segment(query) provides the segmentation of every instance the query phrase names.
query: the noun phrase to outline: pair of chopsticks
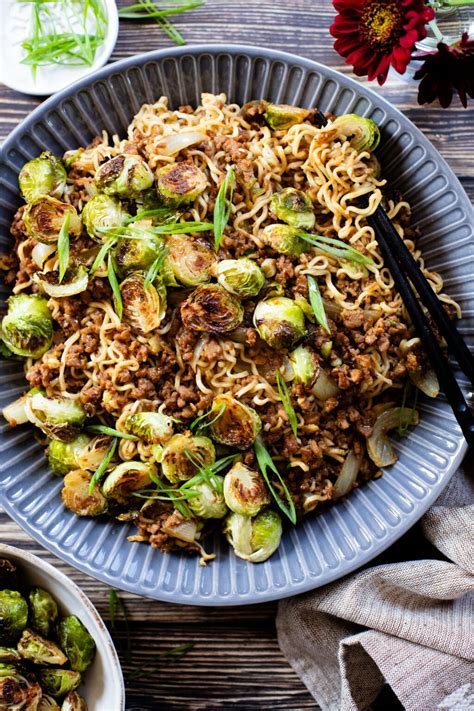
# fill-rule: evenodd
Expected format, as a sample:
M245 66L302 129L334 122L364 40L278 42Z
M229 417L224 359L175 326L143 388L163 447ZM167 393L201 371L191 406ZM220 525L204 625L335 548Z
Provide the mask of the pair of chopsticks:
M373 229L385 263L391 273L396 285L430 362L467 442L474 445L474 417L454 376L449 363L418 300L422 302L445 340L449 350L461 368L474 386L474 358L456 327L447 314L442 304L429 284L415 260L399 235L383 207L379 205L373 214L367 217L367 222ZM323 127L329 122L322 112L318 111L317 117Z

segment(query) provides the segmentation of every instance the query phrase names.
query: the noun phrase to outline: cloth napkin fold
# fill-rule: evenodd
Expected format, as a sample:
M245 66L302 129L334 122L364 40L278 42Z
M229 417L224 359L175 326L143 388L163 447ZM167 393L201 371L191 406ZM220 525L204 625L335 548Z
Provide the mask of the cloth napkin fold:
M458 711L474 711L474 475L471 452L470 463L458 471L440 497L395 551L405 557L413 557L414 535L418 539L414 549L419 549L419 540L423 535L427 541L421 559L372 565L339 581L304 595L280 601L276 625L280 647L290 663L324 711L351 711L369 709L385 684L389 685L407 711L431 711L435 709L450 709ZM382 558L389 559L393 552L391 548Z

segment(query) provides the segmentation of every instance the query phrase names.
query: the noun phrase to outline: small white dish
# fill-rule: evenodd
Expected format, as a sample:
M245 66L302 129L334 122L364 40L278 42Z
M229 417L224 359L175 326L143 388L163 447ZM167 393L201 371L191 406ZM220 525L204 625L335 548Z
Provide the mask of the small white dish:
M111 638L98 612L80 588L62 573L41 559L25 551L0 543L0 558L6 558L17 565L27 585L39 586L51 593L57 602L62 615L74 614L81 620L95 641L97 649L94 662L84 675L84 683L78 688L87 702L89 711L125 711L125 694L123 677L119 660Z
M117 39L119 23L118 13L115 0L103 0L104 7L107 15L107 27L106 34L103 44L97 49L94 63L90 66L71 66L51 65L38 67L35 78L29 65L20 64L25 55L21 44L29 36L32 3L13 0L0 0L0 82L15 90L32 95L46 96L55 93L106 64L113 50Z

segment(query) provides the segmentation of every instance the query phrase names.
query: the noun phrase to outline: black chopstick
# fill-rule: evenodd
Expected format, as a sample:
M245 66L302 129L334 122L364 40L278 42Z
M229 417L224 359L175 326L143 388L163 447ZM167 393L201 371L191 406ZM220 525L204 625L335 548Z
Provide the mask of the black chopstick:
M367 217L367 222L373 228L385 263L391 274L438 379L466 440L470 444L474 444L474 417L452 372L448 361L442 350L420 305L410 282L414 285L421 299L446 341L448 348L455 357L464 373L474 382L474 358L454 325L450 320L442 304L429 284L383 208L380 204L373 215ZM322 127L329 123L322 111L316 110L316 117Z

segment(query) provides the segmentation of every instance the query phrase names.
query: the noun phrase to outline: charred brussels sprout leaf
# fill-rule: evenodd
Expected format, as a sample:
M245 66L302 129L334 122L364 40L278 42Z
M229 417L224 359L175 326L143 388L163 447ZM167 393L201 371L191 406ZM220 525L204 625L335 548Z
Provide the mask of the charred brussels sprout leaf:
M370 119L361 117L355 114L348 114L336 118L327 129L337 129L337 135L347 138L350 138L352 146L359 152L366 151L374 151L380 143L380 132L376 123Z
M87 705L85 701L81 695L76 691L71 691L65 698L61 707L61 711L87 711Z
M294 106L282 104L269 104L266 108L264 115L265 121L272 129L277 130L287 129L296 124L301 123L308 117L310 112L306 109Z
M249 468L241 462L237 462L233 466L226 474L224 480L224 495L225 501L230 510L236 513L248 516L254 516L266 505L270 504L270 496L263 478L260 473Z
M253 518L232 512L226 519L224 532L236 555L252 563L262 562L266 560L273 554L280 544L282 532L282 526L280 517L275 511L268 509L263 511Z
M61 697L77 688L81 682L81 676L80 672L66 669L55 669L42 669L39 673L39 678L41 685L46 693L51 695L56 698Z
M95 470L99 465L106 453L109 443L108 438L102 437L92 438L85 434L81 434L70 442L65 442L58 440L51 441L49 445L49 465L54 473L62 476L75 469L82 469Z
M36 711L42 695L42 690L40 685L32 673L21 670L20 668L10 664L0 663L0 709L7 711Z
M67 474L64 479L64 486L62 490L62 496L65 506L71 511L79 516L99 516L107 510L108 506L107 500L96 486L92 493L89 493L89 486L92 477L88 472L78 469L76 469Z
M212 409L215 412L222 410L222 414L211 423L210 428L210 432L213 439L220 443L242 450L248 449L252 445L261 429L261 421L259 416L254 409L240 402L231 396L222 393L214 398Z
M224 517L228 511L223 494L207 482L203 481L202 483L194 484L192 488L193 492L198 492L198 495L191 498L188 503L189 507L194 514L200 518L209 519L219 519ZM222 488L223 478L214 474L214 478L219 482Z
M278 224L272 224L266 226L260 234L260 238L264 245L269 247L279 253L286 254L290 256L299 256L307 249L307 245L298 235L296 228L290 225Z
M34 588L29 591L30 614L30 625L41 634L46 637L50 635L58 616L58 608L56 602L49 592L40 588Z
M171 164L167 164L156 171L156 182L158 194L165 204L173 207L192 202L205 190L208 181L205 175L198 167L193 164L181 162Z
M129 216L118 199L105 194L98 194L86 203L82 211L82 219L86 229L90 237L100 242L104 241L104 230L109 230L113 228L122 226Z
M68 234L71 239L79 237L82 231L82 222L75 208L68 203L65 203L51 197L44 196L36 199L28 205L24 213L23 218L27 235L39 241L48 244L52 244L57 243L66 214L69 214Z
M313 228L315 223L315 215L313 211L313 205L310 198L303 192L294 188L285 188L280 192L276 193L273 197L270 204L270 209L276 217L294 228L309 230Z
M17 649L12 647L0 647L0 663L15 663L21 661L21 657Z
M91 635L81 621L73 614L62 619L58 626L58 637L61 647L67 655L72 669L81 672L87 670L92 663L96 652L96 645Z
M88 285L88 270L84 265L80 265L76 268L68 269L61 281L58 270L53 270L46 272L39 272L34 275L34 278L40 286L42 290L50 297L57 298L73 296L86 290Z
M103 484L102 490L104 495L108 498L114 499L120 503L125 504L129 501L134 492L138 491L147 487L151 484L154 471L152 464L136 461L127 461L120 464L111 471L106 478Z
M50 399L39 392L31 395L28 401L29 415L29 419L47 435L54 439L59 439L66 442L70 442L76 438L86 418L86 413L80 402L59 396Z
M17 591L5 589L0 591L0 640L3 642L9 642L16 641L27 624L28 614L28 606L26 601L22 595Z
M187 434L176 434L169 441L164 448L160 459L162 468L163 475L172 483L176 483L187 480L194 476L201 465L209 465L215 462L215 449L213 443L209 438L202 436L194 436Z
M51 641L44 638L40 635L29 629L25 629L22 634L17 646L19 652L22 658L38 665L64 665L67 661L67 657L59 647Z
M62 711L61 708L53 697L49 695L43 694L36 711Z
M168 252L166 259L167 264L173 273L175 279L185 286L196 286L210 281L213 269L217 263L217 258L213 250L201 240L194 240L187 236L175 234L168 237L166 244Z
M143 333L147 333L158 328L166 312L166 289L157 278L153 284L145 285L145 274L136 271L126 278L120 285L120 290L123 306L123 319L136 330Z
M38 295L32 294L20 294L9 297L7 315L3 318L1 326L3 340L9 349L17 355L37 359L47 351L51 346L53 334L52 318L46 300Z
M21 169L18 180L21 194L28 204L39 197L48 195L57 198L61 197L66 186L66 180L67 176L66 171L59 158L48 152L43 152L40 156L26 163Z
M275 297L258 303L254 313L254 324L261 338L267 342L270 347L277 349L289 348L306 334L304 314L300 307L291 299L284 297Z
M249 298L257 295L263 287L265 283L265 277L263 272L255 262L247 258L223 260L217 264L215 271L219 284L232 294L242 299Z
M147 443L156 444L163 444L169 440L173 433L173 422L171 418L159 412L141 412L129 416L125 422L125 430L130 434L136 435Z
M187 329L212 333L227 333L232 331L242 323L244 314L242 306L239 301L219 285L211 284L203 286L199 286L181 306L181 318Z
M141 223L135 223L127 227L125 234L130 236L121 237L113 251L114 261L118 272L122 277L133 271L142 271L146 272L151 266L157 257L163 251L164 242L163 238L154 234L148 230Z
M139 155L119 155L102 164L98 169L95 176L95 183L98 190L108 195L116 196L124 198L136 198L144 191L148 189L152 186L154 178L152 172L144 160Z

